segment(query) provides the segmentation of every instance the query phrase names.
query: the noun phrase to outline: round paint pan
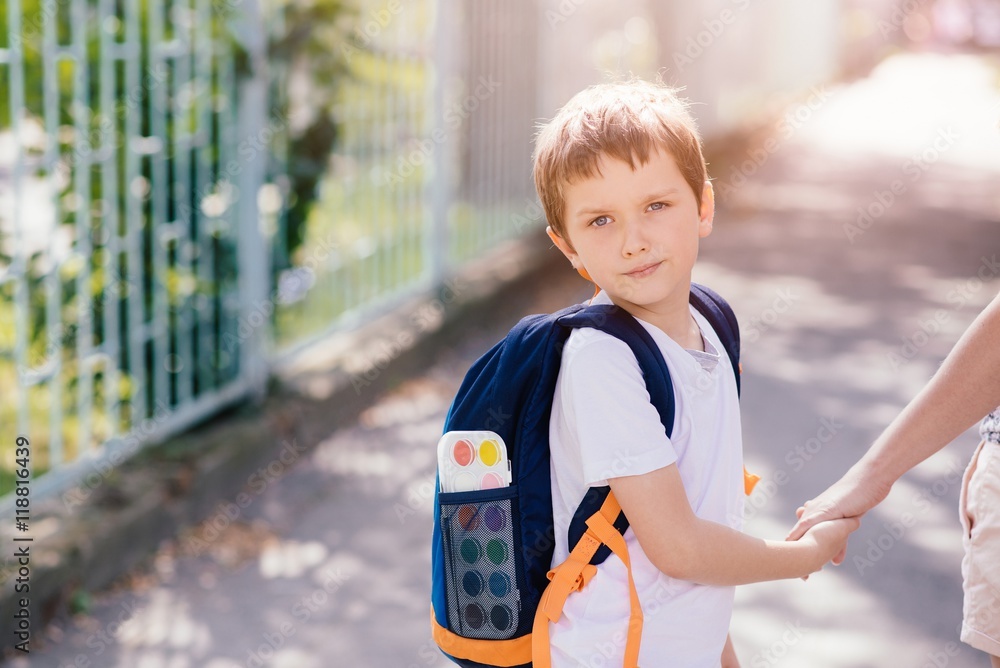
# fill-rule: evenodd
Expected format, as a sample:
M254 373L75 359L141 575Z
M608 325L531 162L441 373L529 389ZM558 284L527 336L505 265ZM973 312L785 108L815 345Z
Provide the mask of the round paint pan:
M487 543L486 550L486 556L492 563L499 566L507 560L509 553L506 543L497 539L492 539Z
M477 485L476 476L470 472L466 471L457 474L454 478L454 492L466 492L475 490Z
M495 532L501 531L506 525L507 518L505 513L498 505L489 505L483 511L483 521L489 529Z
M485 622L486 616L482 606L476 603L469 603L464 610L464 615L465 623L471 628L476 630L482 627Z
M509 575L501 571L498 571L491 574L488 580L488 586L492 595L497 598L502 598L510 592L511 588L511 580Z
M478 540L472 538L468 538L462 541L460 549L460 553L464 561L471 565L475 564L482 556L482 547Z
M501 604L497 604L491 609L490 616L491 624L500 631L506 631L512 625L513 619L513 614L511 610L507 605Z
M459 528L466 531L474 531L479 527L481 518L480 514L475 506L471 505L465 505L460 507L458 511L455 515Z
M498 489L506 486L502 477L497 472L488 472L482 476L479 489Z
M453 444L451 451L451 456L453 461L460 467L467 467L475 461L476 455L476 451L471 441L467 439L460 439Z
M483 592L485 585L484 579L478 571L470 570L465 573L462 580L462 587L466 594L471 597L475 597Z
M503 457L501 447L497 441L493 439L485 439L480 444L478 450L479 459L486 467L492 467L498 464Z

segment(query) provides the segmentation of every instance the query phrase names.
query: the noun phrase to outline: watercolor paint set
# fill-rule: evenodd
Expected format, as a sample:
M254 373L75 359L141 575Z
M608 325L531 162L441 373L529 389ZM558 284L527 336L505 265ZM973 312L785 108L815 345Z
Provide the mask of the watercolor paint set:
M497 434L487 431L447 432L438 443L439 460L441 524L445 553L446 593L450 626L466 638L503 639L512 637L519 625L520 599L514 555L514 527L512 511L514 488L510 487L510 470L505 443Z
M463 492L507 487L510 483L511 477L506 447L501 437L492 431L460 431L445 433L438 442L438 469L440 476L440 492Z

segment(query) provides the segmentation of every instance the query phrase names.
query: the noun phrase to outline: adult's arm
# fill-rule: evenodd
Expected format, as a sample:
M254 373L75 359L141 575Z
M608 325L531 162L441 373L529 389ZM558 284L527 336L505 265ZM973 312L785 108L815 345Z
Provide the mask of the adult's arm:
M862 515L883 500L900 476L942 448L1000 404L1000 294L998 294L961 337L930 381L885 430L861 459L837 482L819 496L805 503L798 521L789 534L789 539L799 539L810 527L825 520Z

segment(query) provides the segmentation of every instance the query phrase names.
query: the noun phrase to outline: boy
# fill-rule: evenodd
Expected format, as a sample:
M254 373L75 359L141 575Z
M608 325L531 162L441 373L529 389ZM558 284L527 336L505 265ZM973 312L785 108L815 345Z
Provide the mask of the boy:
M675 389L676 415L673 437L668 438L648 395L635 358L625 343L594 329L575 329L564 348L550 422L551 469L556 540L553 567L567 558L567 525L588 487L608 484L631 523L625 538L644 615L639 665L703 668L738 665L728 633L735 584L809 575L841 551L858 520L821 524L795 543L759 540L742 534L743 489L741 429L734 373L719 337L687 301L700 239L711 233L715 202L695 126L683 103L665 86L637 81L597 86L577 94L538 135L534 159L534 180L549 223L548 235L574 267L600 288L592 303L615 303L639 320L657 344L669 368ZM621 666L630 611L627 572L621 560L611 556L582 591L569 596L559 622L550 626L553 667Z

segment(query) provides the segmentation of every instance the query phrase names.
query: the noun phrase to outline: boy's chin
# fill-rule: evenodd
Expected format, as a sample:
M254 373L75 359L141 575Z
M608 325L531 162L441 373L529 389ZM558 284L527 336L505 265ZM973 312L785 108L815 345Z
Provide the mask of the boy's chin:
M636 291L631 293L627 291L614 291L604 290L614 304L629 311L636 310L651 310L658 311L673 301L670 291L665 289ZM685 294L676 298L686 304L689 297Z

